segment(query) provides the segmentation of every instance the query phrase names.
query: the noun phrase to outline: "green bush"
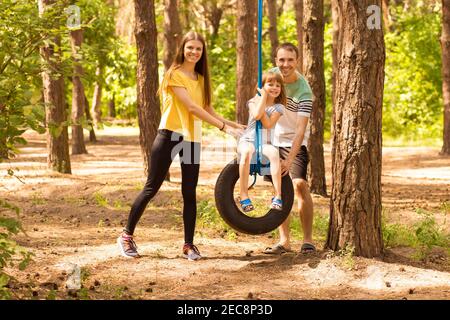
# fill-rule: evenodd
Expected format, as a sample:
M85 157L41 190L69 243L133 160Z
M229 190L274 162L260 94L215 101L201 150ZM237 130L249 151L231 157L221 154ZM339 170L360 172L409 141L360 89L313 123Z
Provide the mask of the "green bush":
M11 239L11 236L16 234L20 231L24 232L23 228L18 220L11 218L0 217L0 299L10 299L11 294L7 286L12 277L4 271L5 267L15 267L18 260L19 261L18 266L19 270L24 270L30 261L32 254L28 252L22 247L18 245L15 241ZM19 216L19 208L5 201L0 199L0 211L6 210L13 211ZM17 255L22 256L17 260Z
M415 255L416 258L423 259L426 255L430 253L433 247L437 247L446 248L450 255L450 234L446 234L445 232L437 223L433 213L420 209L416 209L417 214L421 216L420 220L412 226L401 225L397 223L393 224L386 223L384 215L382 221L382 231L384 244L386 248L400 246L409 246L418 250Z
M442 90L441 67L441 54L439 38L441 30L441 24L439 12L419 7L412 7L407 11L397 7L395 29L385 35L386 45L386 69L383 114L383 133L389 138L405 137L405 140L420 140L433 137L440 137L442 130Z

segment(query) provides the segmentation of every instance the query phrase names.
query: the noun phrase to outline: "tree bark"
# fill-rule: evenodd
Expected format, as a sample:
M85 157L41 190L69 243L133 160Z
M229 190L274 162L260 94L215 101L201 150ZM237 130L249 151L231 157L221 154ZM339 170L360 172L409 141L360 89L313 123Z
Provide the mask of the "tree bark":
M450 0L442 0L442 33L441 38L442 60L442 68L443 90L444 114L443 146L441 153L445 155L450 155Z
M336 104L332 156L332 173L333 177L330 210L330 226L326 246L334 250L353 248L354 254L366 257L379 256L383 250L381 226L381 193L382 139L382 107L384 80L385 49L382 29L369 29L367 23L368 15L365 10L371 5L381 5L381 0L339 0L340 21L339 26L341 46L340 54L340 67L339 76L336 80Z
M9 158L8 152L8 148L6 146L6 135L2 134L4 135L0 135L0 162L1 164L2 160L5 160ZM5 109L5 105L1 103L0 104L0 115L3 115L3 113ZM6 115L5 116L6 118ZM2 129L3 131L3 128Z
M267 0L269 21L269 35L271 43L272 51L271 60L273 65L275 66L275 51L279 44L277 28L277 5L276 0Z
M211 6L211 9L208 15L208 20L210 21L211 27L210 34L211 32L211 38L215 40L218 36L218 34L220 26L220 22L222 18L224 10L224 9L228 7L227 2L223 3L220 3L214 2L214 5Z
M118 3L116 17L116 34L127 40L128 44L133 44L134 42L133 27L135 22L134 11L133 3L128 0L119 0Z
M182 25L184 30L189 30L191 29L190 16L190 5L192 5L191 1L187 0L180 0L182 3Z
M108 108L109 114L108 112L109 117L114 118L116 117L116 113L115 100L115 96L113 93L113 97L109 100L108 104Z
M218 0L201 0L198 4L200 10L195 10L196 16L202 20L203 24L203 29L208 31L211 36L210 41L212 45L217 39L220 26L220 22L222 18L224 11L229 8L234 7L236 1Z
M339 55L341 43L339 41L339 19L340 21L339 7L336 0L331 0L332 20L333 27L332 40L332 88L331 92L332 98L332 120L330 132L332 137L334 130L334 114L336 102L335 94L336 90L336 79L338 78L339 64Z
M166 72L172 63L176 54L179 45L181 41L182 36L182 32L177 5L177 0L164 0L164 52L163 61Z
M255 94L255 90L257 83L257 51L255 35L255 29L257 17L257 2L253 0L242 0L237 2L237 83L236 100L237 104L236 115L237 121L242 124L247 124L249 115L246 105L247 101Z
M382 7L384 24L386 28L386 30L390 30L391 26L391 17L389 9L389 0L382 0Z
M53 170L58 172L71 174L71 165L69 153L68 134L68 128L66 123L67 119L67 113L64 98L64 78L60 73L61 69L60 54L55 52L55 48L53 44L47 43L40 48L40 54L45 63L48 67L42 72L43 85L44 89L44 101L46 105L47 143L48 156L47 161L48 167ZM38 0L40 16L44 14L48 6L55 2L51 0ZM56 38L52 41L60 47L60 39Z
M134 0L136 21L135 26L135 34L137 49L137 104L138 118L140 130L140 144L144 159L145 172L148 173L150 166L150 151L156 135L161 116L159 101L157 94L159 81L158 76L157 37L157 33L155 15L154 1L138 0Z
M97 142L92 118L90 112L89 106L89 102L86 96L87 95L84 95L85 107L85 112L86 118L88 122L89 126L89 141L92 142Z
M101 122L101 111L100 106L101 108L102 90L102 86L103 68L102 66L98 66L96 70L96 77L97 79L94 86L94 90L92 108L91 110L93 118L94 125L98 128Z
M279 1L281 2L280 6L278 8L278 17L280 17L284 11L285 3L287 2L284 0Z
M84 105L85 101L84 99L85 95L84 91L84 87L80 77L83 73L83 69L77 57L80 48L83 41L83 29L75 30L70 32L70 36L74 66L74 74L72 80L73 85L72 96L72 154L86 154L87 152L84 141L83 128L82 124L85 106Z
M296 21L297 39L299 54L298 61L299 59L298 68L299 72L303 74L303 66L304 62L303 53L303 17L304 13L303 2L305 0L294 0L294 6Z
M308 146L308 150L311 157L310 166L310 178L309 180L311 193L327 196L325 173L324 152L323 148L324 138L324 131L325 109L326 101L324 67L324 11L323 0L305 0L304 5L304 20L305 18L304 29L305 39L304 43L305 63L304 70L305 76L311 86L313 94L313 104L311 118L311 131Z

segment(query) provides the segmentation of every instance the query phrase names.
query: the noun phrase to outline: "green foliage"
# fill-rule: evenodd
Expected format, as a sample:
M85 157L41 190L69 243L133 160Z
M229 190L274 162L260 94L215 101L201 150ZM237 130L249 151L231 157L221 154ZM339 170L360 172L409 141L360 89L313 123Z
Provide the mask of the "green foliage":
M329 221L329 215L325 212L320 212L316 211L314 214L313 225L313 234L315 239L319 241L325 241L328 233ZM294 206L291 212L290 217L290 232L292 239L299 240L303 239L303 234L301 221L298 217L296 208ZM272 233L272 236L277 237L279 236L278 230L274 230Z
M200 228L205 227L210 228L214 230L226 232L228 239L233 240L236 238L236 234L223 220L220 216L214 204L207 200L203 200L198 203L197 209L198 215L198 224Z
M343 249L339 250L338 255L342 259L341 262L343 267L350 270L354 268L355 267L354 252L355 248L354 246L346 245Z
M21 136L28 127L41 133L45 131L43 125L44 115L44 107L41 101L41 81L40 72L42 67L39 55L39 47L46 43L53 43L53 37L62 33L61 20L58 16L62 11L62 4L54 5L43 17L39 17L37 3L25 0L1 0L0 5L0 160L12 158L17 152L16 146L27 143Z
M417 239L417 242L420 248L425 254L431 251L432 247L435 246L446 247L446 248L450 247L450 235L445 235L442 228L438 225L432 213L424 210L418 209L417 212L422 218L415 226L415 235Z
M24 232L23 228L18 220L12 218L0 217L0 299L10 299L11 294L6 286L9 282L11 278L4 270L5 267L15 267L18 261L17 266L19 270L24 270L31 260L32 254L28 252L22 247L18 245L15 241L11 239L11 236L16 234L20 231ZM19 216L19 208L1 199L0 200L0 211L6 210L15 212ZM18 260L16 256L19 254L22 257Z
M385 216L383 216L382 225L383 240L386 248L400 246L407 246L415 248L418 250L415 256L416 258L423 259L431 251L434 246L450 249L450 234L446 234L444 230L437 223L433 213L421 209L417 209L416 212L421 217L419 221L412 226L408 226L396 223L392 224L387 223Z
M116 8L101 0L78 0L75 5L80 6L83 32L83 41L80 52L80 58L84 71L83 79L85 91L87 97L93 97L94 85L96 82L105 87L105 93L102 98L112 99L114 95L118 98L119 113L125 108L132 110L135 109L135 97L131 103L123 104L124 88L129 95L129 87L135 85L135 56L133 55L134 49L120 40L115 33L115 21ZM105 110L102 109L102 113L106 114ZM131 116L136 115L132 111ZM70 90L65 92L69 94Z
M236 106L235 102L236 96L236 40L235 31L236 19L232 16L225 16L219 32L219 37L212 39L208 39L209 52L208 53L213 94L213 104L216 112L229 119L235 119Z
M416 245L416 240L412 231L407 226L400 224L394 223L396 224L390 224L383 222L382 226L382 230L384 245L386 248L400 246L408 246L412 247Z
M412 140L421 140L425 138L441 136L442 128L442 91L441 68L441 54L439 40L441 29L441 22L439 13L419 7L411 7L407 12L398 7L396 14L395 31L386 34L386 73L383 112L383 131L389 138L402 136Z
M109 202L108 199L99 192L95 192L94 195L95 202L96 202L98 206L104 207L108 207L109 206Z
M108 54L108 58L111 62L105 67L105 84L106 84L104 97L109 100L115 99L117 118L136 118L137 114L136 108L137 104L136 77L137 56L136 47L125 43L121 40L117 40L117 47Z

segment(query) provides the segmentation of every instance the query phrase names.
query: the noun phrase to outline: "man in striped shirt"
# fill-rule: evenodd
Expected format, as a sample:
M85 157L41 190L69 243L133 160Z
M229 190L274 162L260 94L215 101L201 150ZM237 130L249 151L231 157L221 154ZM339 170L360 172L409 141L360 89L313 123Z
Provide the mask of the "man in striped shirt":
M275 60L277 67L271 70L280 73L283 78L288 99L283 117L280 118L275 127L273 145L279 148L282 174L290 173L294 185L295 193L298 199L298 208L303 230L303 243L301 249L302 253L314 252L316 249L313 243L312 236L313 214L313 204L307 181L307 170L309 159L307 148L308 140L310 133L310 125L309 121L312 109L312 91L306 79L297 71L298 62L298 51L297 47L290 43L284 43L277 48ZM289 225L290 220L288 217L279 228L280 239L278 243L272 247L266 248L265 253L270 254L279 254L291 251Z

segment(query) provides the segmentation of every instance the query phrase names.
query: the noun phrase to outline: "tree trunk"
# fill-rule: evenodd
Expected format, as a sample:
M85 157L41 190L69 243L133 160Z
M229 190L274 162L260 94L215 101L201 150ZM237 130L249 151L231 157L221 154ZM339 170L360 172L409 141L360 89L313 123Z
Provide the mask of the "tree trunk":
M9 158L8 152L8 148L6 146L7 139L5 134L1 134L3 135L0 135L0 162L1 164L2 160L5 160ZM0 115L3 115L3 113L5 109L5 105L1 103L0 104ZM4 130L3 127L2 130ZM6 115L5 116L6 118ZM6 131L6 128L5 129Z
M284 9L286 1L285 0L281 0L281 3L279 7L278 8L278 17L280 17L282 13L284 13L285 10Z
M255 90L257 83L257 51L255 35L255 29L257 17L257 2L253 0L243 0L238 1L237 10L237 83L236 100L237 104L236 115L237 121L242 124L247 124L249 115L246 105L247 101L255 94Z
M297 38L299 54L298 61L299 59L298 69L302 74L303 72L303 59L304 61L303 54L303 17L304 13L303 2L305 0L294 0L294 7L296 19Z
M330 210L330 225L326 247L336 250L352 248L356 255L367 257L379 256L383 250L381 226L381 193L382 139L382 107L384 80L385 49L382 29L369 29L367 22L368 17L366 10L371 5L381 5L381 0L339 0L340 21L339 28L341 47L340 54L340 69L336 84L335 128L333 136L332 163L332 173L333 177Z
M324 153L323 147L324 137L324 125L326 100L325 95L324 56L324 13L323 0L305 0L304 5L304 11L305 27L304 31L305 37L304 47L305 59L304 72L313 92L313 104L311 118L311 131L308 146L308 150L311 157L310 166L310 189L312 193L318 194L323 196L327 195L325 174Z
M442 58L442 68L443 90L444 114L443 146L441 153L446 155L450 155L450 0L442 0L442 34L441 38Z
M164 52L163 61L166 72L172 63L176 54L179 45L181 41L182 35L182 31L178 12L177 5L177 0L164 0Z
M96 70L96 77L97 79L94 87L93 102L91 111L92 113L94 125L98 128L101 122L101 111L100 106L101 108L102 90L102 79L103 73L102 66L98 66Z
M191 8L190 6L192 5L191 1L187 0L179 0L182 1L182 19L183 17L182 25L184 30L189 30L191 29L190 18L190 12Z
M268 7L269 23L269 35L271 43L272 51L271 60L273 65L275 66L275 51L279 44L277 28L277 7L276 0L267 0Z
M48 154L47 163L49 168L60 173L71 173L71 166L69 153L68 134L68 127L64 124L67 120L67 113L64 98L64 77L58 72L61 70L60 53L55 53L55 48L53 44L47 43L40 48L40 52L45 64L49 66L42 73L44 92L44 101L47 105L46 110L47 138L47 146ZM40 15L43 15L49 5L55 2L50 0L40 0L38 1ZM52 41L60 47L60 39L56 38ZM51 70L55 70L58 74L52 74Z
M335 96L336 88L336 81L338 77L339 65L339 55L341 43L339 41L339 22L340 16L339 11L339 7L336 0L331 0L332 20L333 25L332 42L332 88L331 92L332 98L332 117L333 117L331 125L331 131L330 129L331 136L333 136L334 128L334 113L336 102Z
M108 104L108 108L109 114L108 112L109 117L114 118L116 117L115 99L115 95L113 93L113 97L109 100Z
M135 20L133 3L128 0L119 0L117 5L116 22L116 34L127 40L128 44L133 44L134 42L133 28Z
M135 36L136 40L138 61L137 68L137 107L140 132L140 142L141 148L144 158L145 172L147 173L150 166L150 151L156 135L161 116L159 101L157 94L159 81L158 76L157 37L157 33L155 15L154 1L138 0L134 0L136 21L135 28Z
M383 17L384 23L386 30L390 30L391 24L391 17L389 9L389 0L382 0L382 5Z
M218 36L218 34L220 26L220 21L221 21L224 9L226 6L224 3L220 4L215 3L212 7L209 16L209 20L211 25L211 29L210 31L212 40L214 41Z
M73 85L72 96L72 154L86 154L87 152L86 147L84 142L83 127L82 125L85 106L84 107L85 99L84 88L80 76L83 75L83 70L82 66L79 62L77 56L79 53L79 49L83 41L83 29L70 31L70 36L74 65L74 74L72 80Z
M88 122L89 126L89 141L92 142L97 142L93 123L92 118L90 112L89 106L89 102L86 96L87 95L84 95L85 107L85 112L86 118Z

